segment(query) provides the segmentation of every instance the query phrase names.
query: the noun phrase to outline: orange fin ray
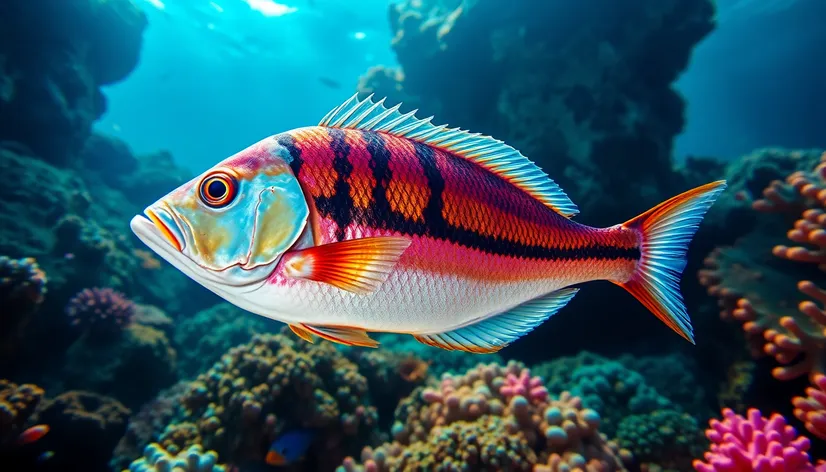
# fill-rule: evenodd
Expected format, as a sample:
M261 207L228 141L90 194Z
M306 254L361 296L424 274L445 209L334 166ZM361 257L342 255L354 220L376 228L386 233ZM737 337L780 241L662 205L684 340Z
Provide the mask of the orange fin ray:
M350 346L366 347L375 348L379 346L379 342L369 337L365 330L358 328L342 326L326 326L301 324L300 327L307 332L318 336L329 341Z
M289 327L293 333L302 339L310 343L314 343L315 341L311 332L306 329L302 327L297 325L289 324Z
M317 246L290 253L286 256L285 271L288 276L326 283L355 294L368 294L374 292L387 279L401 256L411 243L410 238L402 237L388 236L356 239Z
M483 320L476 323L443 333L414 335L415 339L424 344L448 350L457 350L474 353L483 354L497 352L513 341L526 334L555 314L571 300L579 289L573 288L564 288L538 298L523 303L505 312Z

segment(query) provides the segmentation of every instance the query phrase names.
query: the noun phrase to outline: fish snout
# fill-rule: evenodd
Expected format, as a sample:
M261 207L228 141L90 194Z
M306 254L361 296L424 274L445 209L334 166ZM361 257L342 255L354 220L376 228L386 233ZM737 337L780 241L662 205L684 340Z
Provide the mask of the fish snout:
M181 228L173 211L157 206L153 206L144 210L144 213L150 222L154 225L154 229L174 248L179 252L182 252L186 246L186 241L182 232Z

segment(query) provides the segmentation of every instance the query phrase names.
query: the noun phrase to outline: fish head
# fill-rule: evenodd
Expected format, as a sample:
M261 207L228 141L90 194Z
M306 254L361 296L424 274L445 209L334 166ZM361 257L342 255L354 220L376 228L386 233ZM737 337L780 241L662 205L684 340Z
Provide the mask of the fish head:
M271 274L281 257L298 240L307 224L309 209L297 179L290 166L290 153L273 138L268 138L226 159L158 200L132 219L131 228L140 239L164 259L191 278L225 298L228 291L262 282Z

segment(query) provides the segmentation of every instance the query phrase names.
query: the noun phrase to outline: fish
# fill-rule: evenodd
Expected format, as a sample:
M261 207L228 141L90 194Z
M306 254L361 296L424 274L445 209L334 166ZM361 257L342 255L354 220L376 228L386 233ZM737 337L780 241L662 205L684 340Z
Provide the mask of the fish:
M17 443L19 445L24 445L31 444L41 439L50 431L50 427L45 424L40 424L30 427L25 430L18 436Z
M290 431L278 437L271 445L266 455L265 460L266 464L273 466L289 465L301 461L312 443L315 436L314 432L310 430L299 429Z
M608 280L625 289L677 334L694 344L694 331L679 288L688 246L709 208L727 185L722 179L684 192L623 223L600 229L575 222L577 207L554 180L518 150L495 138L416 118L417 110L402 113L399 106L355 95L328 113L318 124L272 135L229 157L156 201L130 221L136 236L171 265L221 297L247 311L286 323L297 336L311 343L320 338L350 346L379 347L369 332L407 333L425 345L482 354L499 351L559 312L576 295L579 285L594 280Z
M329 88L334 89L340 89L342 84L335 80L328 77L323 76L319 76L318 78L319 82Z
M49 450L42 453L37 457L36 462L39 463L44 463L48 461L52 458L54 457L54 451Z

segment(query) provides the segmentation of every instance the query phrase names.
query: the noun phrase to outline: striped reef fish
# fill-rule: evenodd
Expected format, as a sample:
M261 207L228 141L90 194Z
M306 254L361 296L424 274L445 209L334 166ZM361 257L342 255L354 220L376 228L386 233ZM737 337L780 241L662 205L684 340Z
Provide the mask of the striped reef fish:
M624 287L669 327L693 343L693 331L679 288L687 247L707 210L727 185L720 180L683 193L626 222L607 228L593 228L571 220L578 208L542 170L513 148L493 138L432 123L379 102L354 96L327 114L317 126L301 128L271 136L232 156L157 201L130 222L134 233L161 257L205 287L244 310L287 323L296 335L312 343L315 336L343 344L373 347L379 345L367 332L409 333L422 343L446 349L482 353L495 352L528 332L560 310L578 291L571 286L600 278Z

